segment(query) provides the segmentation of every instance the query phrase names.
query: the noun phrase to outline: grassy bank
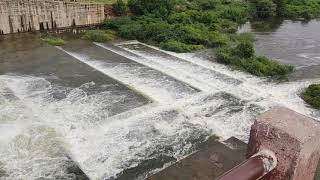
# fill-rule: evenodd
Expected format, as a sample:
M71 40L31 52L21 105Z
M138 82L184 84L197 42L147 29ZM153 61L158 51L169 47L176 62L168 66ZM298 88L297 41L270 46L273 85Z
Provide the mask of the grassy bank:
M310 85L302 94L302 97L304 100L306 102L311 105L311 106L315 108L320 109L320 84L312 84L314 85Z

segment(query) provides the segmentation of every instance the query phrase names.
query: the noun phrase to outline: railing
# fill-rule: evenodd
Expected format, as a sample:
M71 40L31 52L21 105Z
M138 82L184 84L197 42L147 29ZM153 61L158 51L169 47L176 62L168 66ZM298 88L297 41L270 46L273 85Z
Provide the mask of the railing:
M256 180L261 178L275 168L277 164L277 159L275 155L272 151L268 150L263 150L258 153L254 155L241 164L235 167L221 176L216 179L219 180Z

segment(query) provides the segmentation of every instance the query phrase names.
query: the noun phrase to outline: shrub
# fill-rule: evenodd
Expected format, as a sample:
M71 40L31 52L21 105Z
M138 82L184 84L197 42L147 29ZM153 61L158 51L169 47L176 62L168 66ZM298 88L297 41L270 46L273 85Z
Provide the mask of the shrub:
M266 76L283 78L284 77L289 73L293 71L293 67L291 66L279 64L280 63L271 60L264 56L260 56L262 57L255 57L247 59L242 59L240 62L240 66L247 71L252 74L259 76Z
M113 40L115 38L114 34L109 31L97 30L89 30L88 32L87 30L83 36L83 39L90 40L96 42L105 42Z
M255 13L257 17L262 18L268 18L276 15L276 4L271 0L257 0L255 3Z
M254 53L253 43L249 41L245 40L246 41L240 42L236 47L226 46L217 49L216 54L216 58L218 62L225 64L234 66L244 70L254 75L260 76L271 77L278 77L284 79L288 73L293 72L293 66L285 65L279 63L271 60L264 56L256 57Z
M210 28L211 29L215 31L216 31L224 33L236 33L238 29L238 24L230 20L224 19L218 19L217 22L213 23Z
M129 24L133 22L131 18L126 16L122 16L124 17L119 17L106 20L104 23L105 27L108 28L114 29L118 30L121 26Z
M310 85L302 94L302 98L305 99L303 100L312 106L318 109L320 109L320 84L314 84Z
M219 3L220 5L220 1L218 0L200 0L197 2L199 7L203 10L207 10L216 8Z
M155 15L158 17L167 17L173 10L175 6L175 1L169 0L129 0L128 3L129 7L136 13L140 15L154 14Z
M65 44L65 41L62 39L57 37L47 36L49 37L45 37L41 38L42 40L50 45L55 46L61 46Z
M126 4L125 4L123 0L117 0L116 3L115 3L112 5L114 13L119 16L125 15L127 14L128 8Z
M255 53L253 43L248 41L244 41L242 42L241 42L234 48L232 53L237 56L241 58L249 58L253 57Z
M246 33L232 34L228 36L232 39L232 41L237 42L249 42L253 43L255 40L254 34L249 32L250 33Z
M145 39L145 35L143 30L143 26L142 25L138 23L133 23L135 24L130 24L121 26L119 30L119 34L123 37L127 39L132 39L143 40Z
M218 15L221 19L226 19L230 20L239 24L242 24L248 21L249 18L248 7L247 7L243 4L238 4L234 3L231 5L225 5L217 7Z
M287 1L286 7L285 8L285 12L284 16L288 17L297 18L302 18L300 17L307 18L315 18L320 17L320 0L298 0L300 1L294 0L290 0L292 1ZM291 16L288 15L292 14L291 15ZM292 13L293 12L295 13Z
M225 47L221 47L216 50L216 60L220 63L228 65L231 64L235 64L235 62L236 62L238 58L234 56L233 57L232 50L229 46L223 46Z
M209 47L217 47L227 45L230 41L229 37L227 35L213 31L212 31L208 33L206 45Z
M180 53L189 52L204 49L204 46L202 45L190 45L174 40L170 40L166 42L160 44L160 47L163 49Z

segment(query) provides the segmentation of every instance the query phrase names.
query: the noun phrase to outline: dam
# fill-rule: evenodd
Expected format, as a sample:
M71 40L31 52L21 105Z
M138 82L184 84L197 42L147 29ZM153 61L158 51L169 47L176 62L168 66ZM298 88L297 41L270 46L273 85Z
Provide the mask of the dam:
M0 0L0 34L5 34L23 32L45 30L53 30L61 28L94 25L99 24L103 22L105 18L104 11L104 5L100 4L86 3L88 2L70 0L66 1L66 0L61 1L59 0Z

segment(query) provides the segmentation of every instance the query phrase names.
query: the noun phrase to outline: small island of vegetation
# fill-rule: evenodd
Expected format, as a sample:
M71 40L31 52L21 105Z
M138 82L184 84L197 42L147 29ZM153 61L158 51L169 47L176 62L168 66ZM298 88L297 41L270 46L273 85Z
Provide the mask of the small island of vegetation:
M50 36L43 36L45 37L41 37L41 40L49 44L49 45L56 46L61 46L65 44L65 41L62 39L58 37Z

